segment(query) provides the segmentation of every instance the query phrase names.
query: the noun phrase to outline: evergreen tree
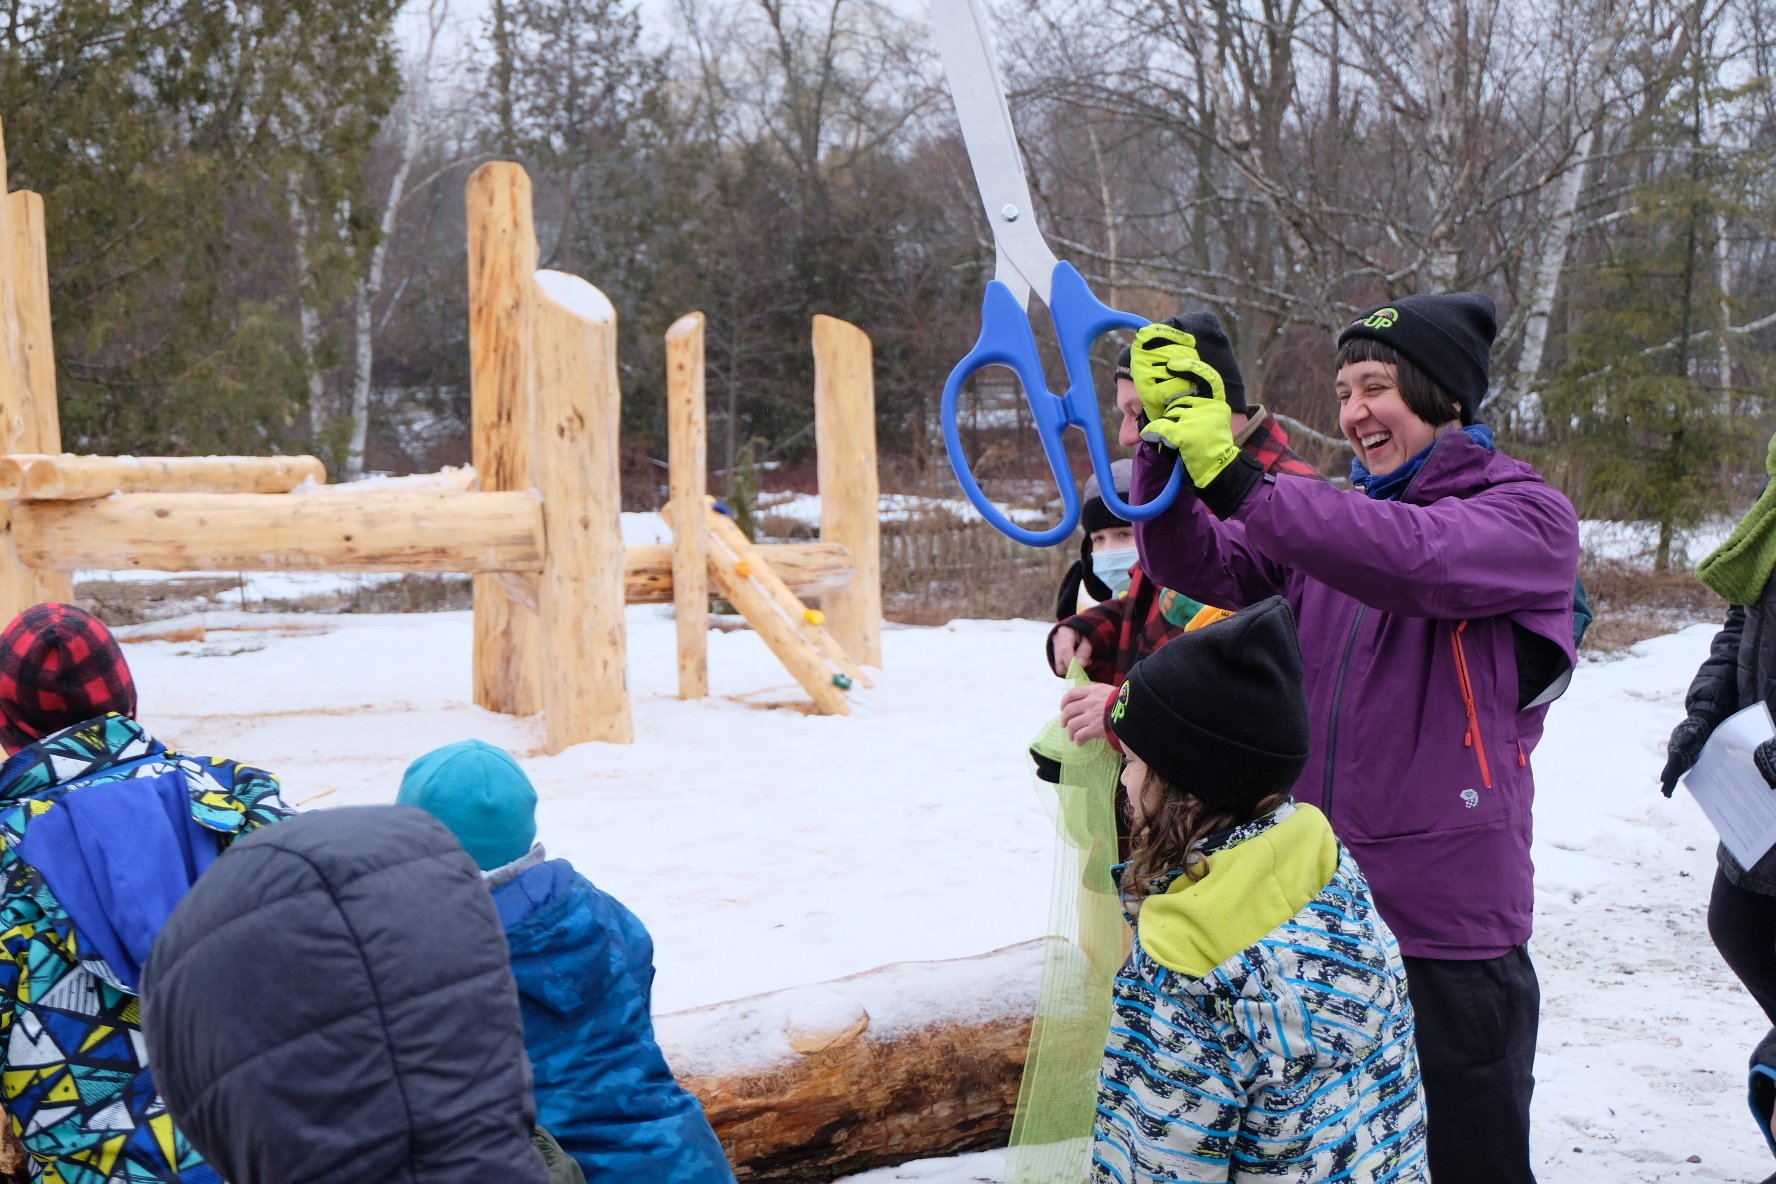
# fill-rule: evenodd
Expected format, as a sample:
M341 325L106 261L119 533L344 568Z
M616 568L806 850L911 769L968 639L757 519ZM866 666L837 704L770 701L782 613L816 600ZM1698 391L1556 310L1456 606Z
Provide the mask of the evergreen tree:
M57 364L64 437L70 447L102 451L260 451L306 443L307 358L296 312L299 291L309 287L322 307L343 287L362 228L355 199L364 148L398 86L390 36L396 0L289 0L260 4L210 0L58 0L14 6L0 18L0 115L5 118L10 182L45 195ZM305 266L292 256L292 183L311 220L312 253Z

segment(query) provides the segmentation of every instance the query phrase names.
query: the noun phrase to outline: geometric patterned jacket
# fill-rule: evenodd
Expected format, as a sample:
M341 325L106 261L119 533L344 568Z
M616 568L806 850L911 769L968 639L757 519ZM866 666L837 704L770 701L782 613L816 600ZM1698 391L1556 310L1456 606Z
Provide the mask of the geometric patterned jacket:
M1161 879L1131 919L1137 941L1115 984L1114 1016L1100 1078L1091 1179L1106 1184L1154 1181L1335 1181L1421 1184L1428 1179L1422 1096L1412 1014L1396 940L1376 912L1364 877L1317 809L1294 804L1213 837L1203 847L1210 871L1194 883L1177 871Z
M55 1184L167 1181L207 1184L219 1180L172 1124L146 1065L140 1027L139 972L166 917L195 879L237 835L288 815L271 774L231 762L172 753L125 716L113 714L63 730L18 751L0 767L0 1026L5 1109L29 1156L35 1178Z

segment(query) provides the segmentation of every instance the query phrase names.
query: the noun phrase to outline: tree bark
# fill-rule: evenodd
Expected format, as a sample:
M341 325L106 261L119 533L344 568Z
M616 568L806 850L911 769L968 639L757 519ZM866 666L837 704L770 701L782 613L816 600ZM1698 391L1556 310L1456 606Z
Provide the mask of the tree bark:
M1044 942L1039 940L955 961L897 964L811 987L795 988L658 1017L656 1035L680 1081L699 1097L742 1182L829 1178L925 1158L1004 1145L1009 1135L1035 1006Z

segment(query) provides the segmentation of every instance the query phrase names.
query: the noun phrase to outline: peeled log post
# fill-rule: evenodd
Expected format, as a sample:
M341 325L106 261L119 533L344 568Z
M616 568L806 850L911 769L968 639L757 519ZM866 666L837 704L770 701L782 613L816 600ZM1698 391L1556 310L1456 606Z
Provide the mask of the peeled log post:
M15 287L26 381L29 388L29 421L24 424L23 434L12 441L13 449L51 451L61 449L53 344L44 203L39 194L22 191L6 195L13 246ZM38 569L32 571L36 601L74 601L71 571Z
M76 500L103 497L122 492L285 493L309 481L324 483L327 477L323 463L313 456L260 457L232 456L172 457L97 456L64 454L60 456L33 456L0 458L19 465L21 476L19 497L30 499ZM12 464L0 464L0 491L10 484Z
M501 493L366 492L360 499L303 497L286 494L123 494L82 502L24 501L13 505L13 536L20 558L30 566L73 569L191 571L476 572L542 570L544 538L541 502L533 491Z
M533 225L530 182L521 165L495 161L476 168L467 182L472 460L486 491L522 490L531 484L531 448L534 424L531 306L539 253ZM537 615L512 601L499 581L483 578L475 581L473 663L475 704L496 712L528 716L540 709L539 675L543 660Z
M823 596L820 604L826 615L826 629L856 664L881 667L882 620L879 503L872 345L866 333L847 322L823 315L813 317L813 334L818 482L821 501L821 539L846 545L856 564L857 576L845 589Z
M699 1097L741 1181L782 1181L843 1175L924 1158L1005 1145L1009 1135L1041 976L1044 941L1037 940L979 956L951 961L896 964L839 980L658 1016L655 1031L678 1080Z
M669 500L681 505L702 505L707 494L707 437L703 314L690 313L676 321L665 334L668 376ZM675 527L672 550L674 611L678 660L678 698L688 700L708 696L708 583L706 534L700 516Z
M539 677L547 749L552 755L581 742L631 743L634 738L630 701L625 684L627 646L623 591L624 546L621 532L618 439L620 400L617 369L617 318L606 295L582 279L561 272L539 271L533 296L536 411L535 467L548 541L536 599L541 641L548 658Z

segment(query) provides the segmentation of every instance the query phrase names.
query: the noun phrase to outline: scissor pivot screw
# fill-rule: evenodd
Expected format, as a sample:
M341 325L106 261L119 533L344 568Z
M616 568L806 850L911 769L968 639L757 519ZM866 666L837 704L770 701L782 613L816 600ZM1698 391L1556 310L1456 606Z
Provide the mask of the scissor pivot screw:
M1014 222L1020 217L1020 209L1014 204L1008 203L1002 207L1001 214L1004 220L1008 222Z

